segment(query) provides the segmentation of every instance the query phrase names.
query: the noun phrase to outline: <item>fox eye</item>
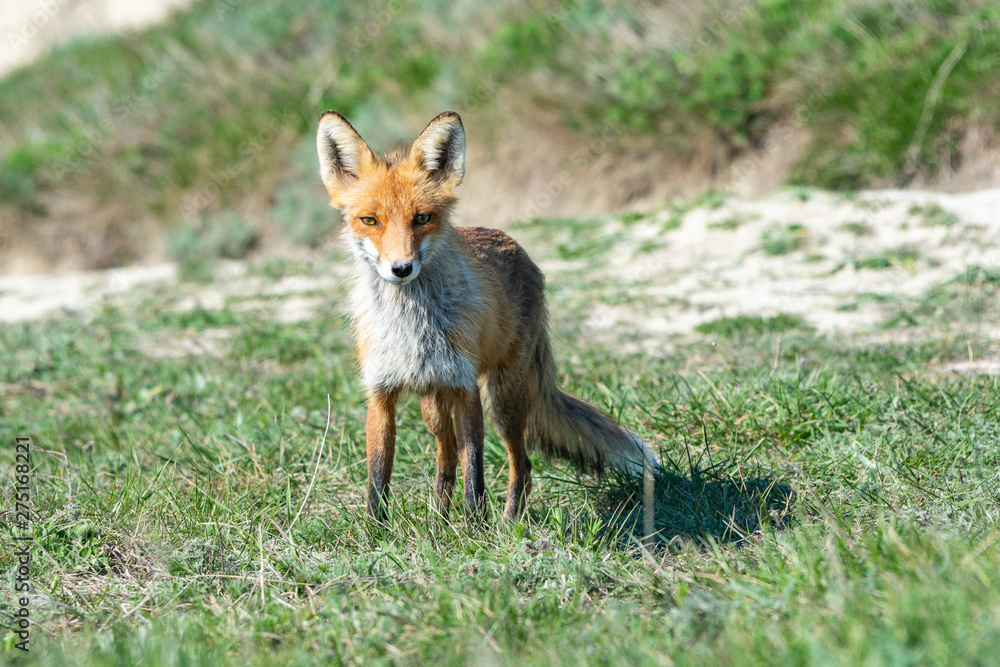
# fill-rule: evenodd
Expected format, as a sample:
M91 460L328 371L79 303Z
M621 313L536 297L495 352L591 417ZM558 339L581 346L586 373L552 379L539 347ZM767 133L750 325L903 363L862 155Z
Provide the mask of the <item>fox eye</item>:
M373 226L377 224L377 221L374 217L361 217L360 219L363 224L369 226Z
M431 218L431 214L427 213L420 213L415 216L414 221L416 224L421 225L427 224Z

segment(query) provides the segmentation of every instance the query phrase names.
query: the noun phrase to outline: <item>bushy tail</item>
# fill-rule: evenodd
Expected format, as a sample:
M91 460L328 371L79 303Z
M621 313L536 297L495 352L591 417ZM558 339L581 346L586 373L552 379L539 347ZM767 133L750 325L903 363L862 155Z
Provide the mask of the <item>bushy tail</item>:
M547 337L543 335L537 343L533 365L536 395L529 416L526 434L528 442L533 444L546 454L570 460L582 469L601 473L609 466L636 477L642 476L645 470L648 477L658 466L657 459L646 443L603 413L579 398L560 391L556 385L554 361Z

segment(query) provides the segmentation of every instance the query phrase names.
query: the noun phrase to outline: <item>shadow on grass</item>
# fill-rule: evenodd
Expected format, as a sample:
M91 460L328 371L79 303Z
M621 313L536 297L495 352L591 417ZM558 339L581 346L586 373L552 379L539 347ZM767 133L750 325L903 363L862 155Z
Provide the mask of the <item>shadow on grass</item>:
M738 543L767 526L777 529L784 529L789 522L794 495L790 486L771 476L738 469L735 462L725 461L707 467L689 466L682 474L677 466L661 470L656 477L655 504L655 525L658 542L675 542L679 539L693 541L698 544L716 543ZM633 478L611 475L601 483L601 518L606 530L615 532L628 541L642 537L642 482ZM673 461L664 461L664 466L671 466Z

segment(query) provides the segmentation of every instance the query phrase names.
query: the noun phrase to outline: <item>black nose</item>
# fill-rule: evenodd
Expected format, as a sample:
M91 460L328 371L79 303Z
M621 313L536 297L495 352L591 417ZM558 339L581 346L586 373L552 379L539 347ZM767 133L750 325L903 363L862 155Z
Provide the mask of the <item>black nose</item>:
M397 261L392 263L391 270L392 274L397 277L402 278L409 276L412 272L412 262Z

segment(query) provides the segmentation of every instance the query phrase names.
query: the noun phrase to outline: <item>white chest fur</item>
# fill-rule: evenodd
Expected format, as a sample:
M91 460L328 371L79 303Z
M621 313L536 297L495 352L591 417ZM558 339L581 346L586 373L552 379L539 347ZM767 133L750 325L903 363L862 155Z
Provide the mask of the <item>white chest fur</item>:
M476 276L466 266L442 267L436 264L424 267L417 279L404 285L392 284L379 277L370 264L363 261L352 295L352 307L359 346L365 351L361 371L361 379L366 388L401 388L423 393L437 386L468 390L476 387L476 365L468 353L457 348L454 342L456 329L471 326L482 311L482 302Z

